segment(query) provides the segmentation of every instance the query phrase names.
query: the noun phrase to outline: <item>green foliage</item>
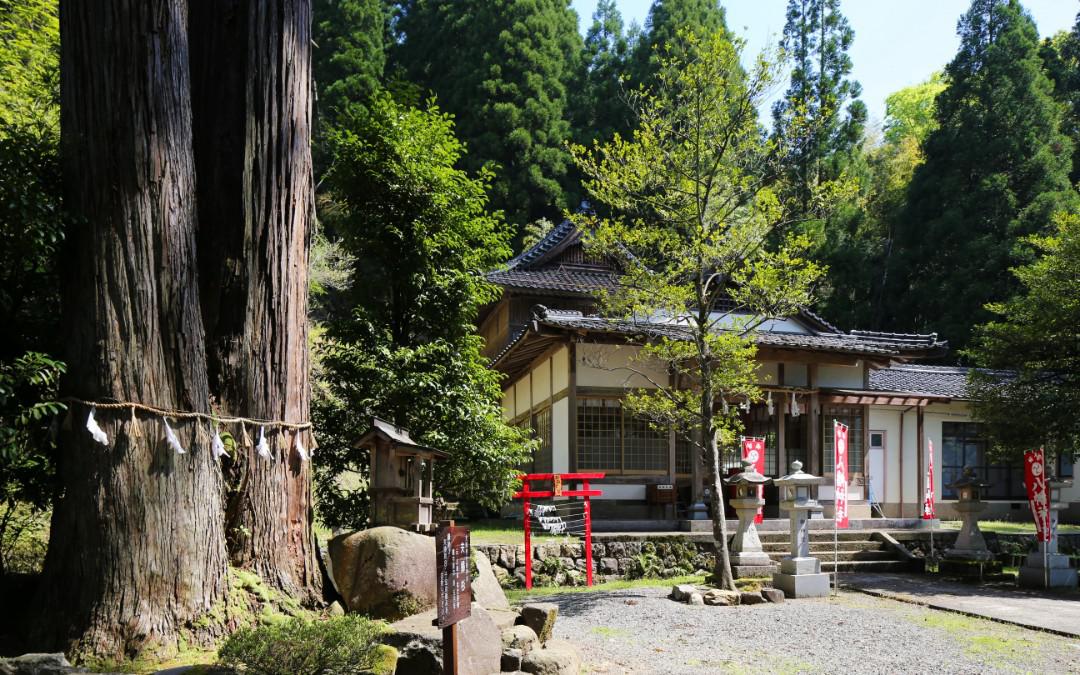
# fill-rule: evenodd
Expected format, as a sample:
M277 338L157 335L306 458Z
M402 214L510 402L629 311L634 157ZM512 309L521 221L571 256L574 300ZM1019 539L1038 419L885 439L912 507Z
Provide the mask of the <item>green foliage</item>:
M701 36L718 36L726 39L731 37L726 22L726 12L717 0L654 0L646 17L645 31L635 45L631 65L631 80L636 87L654 88L658 83L658 76L664 68L665 61L671 57L667 48L678 43L680 32L691 33Z
M982 421L1000 453L1015 460L1024 451L1042 445L1053 455L1080 456L1080 331L1080 215L1062 214L1056 218L1056 230L1052 235L1033 237L1028 240L1041 255L1034 263L1012 270L1021 287L1019 293L1006 301L987 305L995 319L979 327L969 354L977 363L988 368L1009 369L1008 373L973 371L970 384L975 398L973 408L975 416Z
M457 117L457 132L468 146L469 154L462 158L462 165L473 173L485 166L495 171L491 186L491 205L505 212L509 221L519 226L543 216L554 218L573 201L567 195L571 160L563 144L570 138L567 86L578 72L577 61L581 52L581 37L577 30L577 17L566 0L406 0L397 27L399 34L394 62L407 78L437 95L440 105Z
M893 312L886 323L898 329L940 332L955 347L966 347L973 326L991 318L984 305L1010 297L1016 286L1007 269L1025 259L1023 237L1045 231L1052 221L1052 214L1076 206L1077 197L1068 180L1073 146L1060 129L1061 109L1051 96L1052 87L1043 70L1035 24L1016 0L975 0L959 24L961 48L946 69L947 88L935 99L938 128L925 139L926 162L916 170L907 195L907 204L898 225L892 271L886 292Z
M1066 107L1062 122L1062 130L1073 142L1072 166L1070 173L1070 182L1075 186L1080 180L1080 14L1071 31L1059 33L1044 40L1040 48L1040 52L1047 74L1054 86L1054 98Z
M600 0L592 17L592 23L586 33L577 86L571 90L571 111L575 142L589 144L596 140L607 141L617 133L626 136L632 126L632 110L627 100L628 74L634 47L633 37L624 30L622 17L613 0Z
M5 126L29 124L55 132L59 131L59 69L58 65L59 41L58 8L56 0L0 0L0 137L6 135Z
M927 81L901 89L891 94L886 98L885 141L891 145L900 145L907 139L911 139L920 144L925 140L928 135L938 127L935 102L937 96L947 87L941 72L935 72Z
M792 197L802 211L808 212L811 195L819 182L837 178L852 152L856 150L861 142L867 112L864 104L858 100L862 87L848 78L853 65L848 52L855 35L839 7L839 0L789 0L785 27L780 46L792 61L790 85L784 97L773 105L774 135L780 145L787 146L785 168L793 190Z
M497 291L483 275L509 256L509 231L498 215L487 211L488 172L474 178L455 167L463 154L450 117L431 105L426 110L407 108L380 93L365 108L351 107L342 127L327 134L333 164L326 177L322 219L340 238L341 249L355 262L350 282L329 304L331 312L319 351L323 377L315 407L316 428L320 430L316 487L321 518L334 525L363 526L366 516L367 457L350 446L367 428L367 415L377 415L408 428L416 440L451 453L436 469L437 491L444 496L471 499L495 509L509 497L517 467L530 449L524 433L502 422L498 373L487 368L472 322L479 307L497 298Z
M317 622L296 618L273 625L241 629L228 638L219 651L219 661L222 665L245 672L263 675L323 675L371 673L390 675L396 662L376 640L388 629L384 624L355 615L347 615Z
M757 399L754 330L769 318L789 315L810 302L812 287L821 270L798 256L806 240L788 239L776 250L766 244L786 215L776 191L765 180L774 172L769 160L776 155L757 124L756 111L776 77L778 66L763 54L746 74L739 62L740 47L718 32L703 37L683 32L660 71L656 88L637 99L639 126L630 141L617 137L603 146L575 147L575 156L587 178L585 185L596 201L612 209L611 217L577 216L591 250L619 261L624 281L617 290L600 297L606 314L633 323L660 316L673 319L661 334L642 328L652 338L640 351L641 358L663 362L681 389L659 381L656 388L635 390L626 398L626 406L659 426L702 431L688 434L690 441L706 451L714 476L720 475L719 446L733 446L740 422L727 400ZM716 509L717 529L723 530L723 509Z
M386 63L387 44L389 40L389 8L384 0L315 0L313 7L315 48L313 52L313 72L317 87L320 118L333 119L339 111L351 105L364 102L379 89Z

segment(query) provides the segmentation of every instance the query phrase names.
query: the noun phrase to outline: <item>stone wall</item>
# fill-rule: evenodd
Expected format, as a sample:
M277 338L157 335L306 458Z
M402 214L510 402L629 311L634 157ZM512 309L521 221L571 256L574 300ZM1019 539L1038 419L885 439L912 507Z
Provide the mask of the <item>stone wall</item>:
M630 579L648 577L669 578L697 573L704 574L713 569L716 546L711 542L693 542L687 537L651 537L646 540L629 536L608 537L592 544L594 580ZM579 541L569 539L564 543L545 543L533 547L533 586L573 586L584 585L586 581L586 562L584 544ZM507 588L524 587L525 550L523 545L475 544L474 550L485 555L491 563L500 584Z
M1038 549L1034 534L1013 534L982 531L988 550L998 555L1003 563L1012 564L1006 556L1013 555L1019 556ZM917 555L925 555L929 552L930 534L929 530L920 530L892 535ZM1058 548L1060 553L1076 557L1080 556L1080 534L1058 534ZM954 530L935 530L934 535L934 548L940 552L952 546L958 533Z

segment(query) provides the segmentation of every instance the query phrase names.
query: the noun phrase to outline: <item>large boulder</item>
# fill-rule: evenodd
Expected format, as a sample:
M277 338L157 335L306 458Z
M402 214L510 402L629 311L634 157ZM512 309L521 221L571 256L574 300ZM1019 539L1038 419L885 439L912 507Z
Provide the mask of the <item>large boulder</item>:
M541 675L578 675L581 669L581 657L576 647L567 641L559 640L549 640L543 649L535 649L523 657L521 667L523 672Z
M413 615L433 607L436 601L436 576L435 547L433 538L394 527L377 527L334 537L329 543L333 579L349 610L392 621Z
M433 624L437 617L434 609L391 624L392 632L383 636L381 641L398 649L397 675L417 675L442 672L442 631ZM490 615L482 606L474 602L471 607L471 616L457 624L459 665L461 673L500 673L503 648L501 632Z
M538 637L541 643L546 643L552 634L558 613L558 605L551 603L531 603L523 606L518 622L532 629Z
M71 673L86 673L85 669L72 667L63 653L32 653L16 657L6 658L0 658L0 675L57 675Z
M502 587L496 577L489 559L482 553L477 552L475 556L477 571L477 577L471 582L472 599L488 610L509 610L510 606Z

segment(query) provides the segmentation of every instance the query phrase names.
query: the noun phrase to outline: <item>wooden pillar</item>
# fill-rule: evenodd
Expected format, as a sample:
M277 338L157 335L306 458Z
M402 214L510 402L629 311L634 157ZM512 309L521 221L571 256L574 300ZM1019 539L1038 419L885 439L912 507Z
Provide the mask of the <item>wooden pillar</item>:
M572 339L568 345L568 365L569 369L568 380L568 393L567 397L568 403L568 465L570 473L578 472L577 393L576 343ZM554 472L554 464L551 468Z
M786 475L789 471L789 464L787 456L786 440L786 408L783 404L779 404L774 400L774 408L777 419L777 429L778 433L777 440L778 447L777 466L777 476L781 476Z
M917 417L917 465L916 469L917 475L916 480L917 490L915 502L915 514L918 518L921 514L922 501L925 491L925 447L924 408L921 404L916 407Z
M808 402L809 428L808 440L809 444L808 454L809 454L810 473L820 476L822 469L822 462L821 451L822 447L819 397L815 389L817 380L817 364L808 364L808 384L811 391Z

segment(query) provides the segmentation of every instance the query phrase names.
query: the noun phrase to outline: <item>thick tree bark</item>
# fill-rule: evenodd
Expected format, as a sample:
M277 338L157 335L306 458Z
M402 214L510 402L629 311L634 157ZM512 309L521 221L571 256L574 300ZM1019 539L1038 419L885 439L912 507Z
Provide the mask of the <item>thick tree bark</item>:
M197 0L192 4L191 23L195 143L199 196L199 245L211 391L225 414L305 423L309 418L309 368L307 338L307 266L314 205L310 148L311 94L310 49L311 0ZM301 600L316 600L321 582L311 527L310 468L292 449L293 433L266 429L275 455L271 461L260 460L249 448L238 451L229 471L230 491L226 506L228 548L232 564L252 568L273 586ZM303 446L311 448L311 432L302 432ZM254 441L258 429L248 430Z
M196 238L185 0L64 0L60 11L61 45L62 143L67 207L71 215L62 270L68 369L65 392L81 399L132 401L173 409L206 411L208 403L204 340L195 261ZM121 658L147 651L172 652L183 629L191 639L191 622L224 600L227 559L220 508L222 481L208 444L205 424L174 420L173 427L189 452L178 456L165 443L161 419L142 415L133 425L130 411L97 411L96 418L110 439L106 447L93 441L85 428L87 407L72 405L73 425L60 438L59 472L63 493L55 508L39 606L42 613L36 627L37 648L60 648L77 654Z

